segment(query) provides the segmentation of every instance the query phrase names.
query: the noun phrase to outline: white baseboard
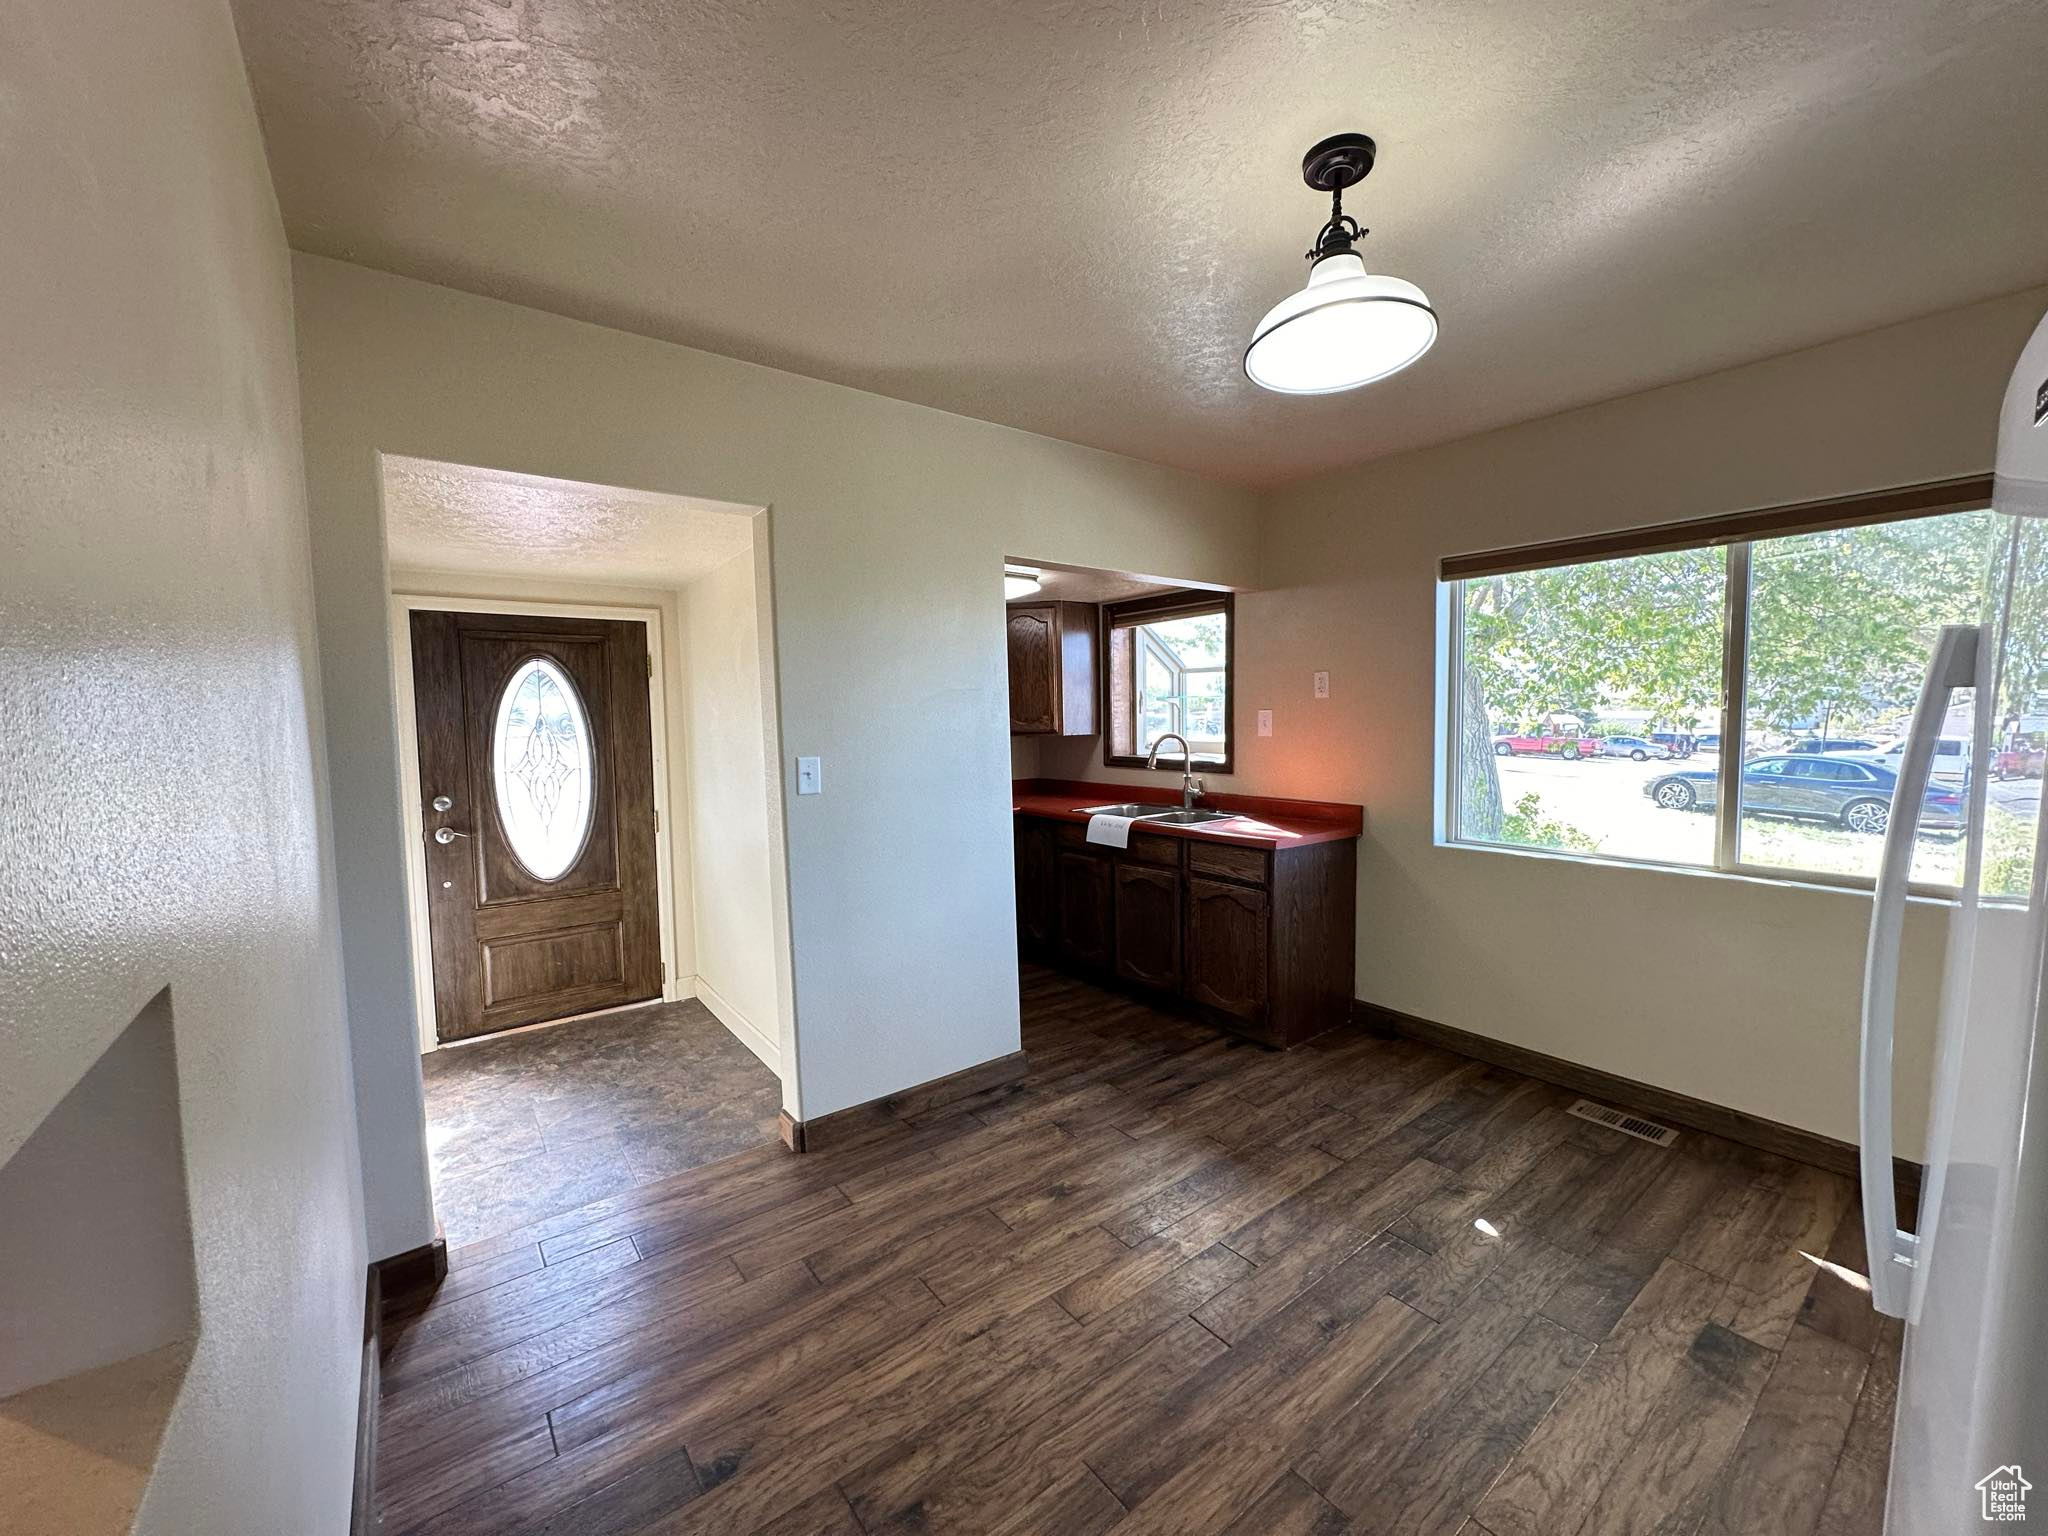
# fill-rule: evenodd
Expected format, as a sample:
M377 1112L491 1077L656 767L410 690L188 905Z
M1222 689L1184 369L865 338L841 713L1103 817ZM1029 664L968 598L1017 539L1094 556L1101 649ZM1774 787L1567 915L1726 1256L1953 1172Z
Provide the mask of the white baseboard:
M669 979L664 985L663 1000L669 1002L686 1000L697 996L698 978L693 975Z
M781 1072L779 1047L773 1036L764 1032L699 976L694 979L694 994L732 1034L780 1078Z

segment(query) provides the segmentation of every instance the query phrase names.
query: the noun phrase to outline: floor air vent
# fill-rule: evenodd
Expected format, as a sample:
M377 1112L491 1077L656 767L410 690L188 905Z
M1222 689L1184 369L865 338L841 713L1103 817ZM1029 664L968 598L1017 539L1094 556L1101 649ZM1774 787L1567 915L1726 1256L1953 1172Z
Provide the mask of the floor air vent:
M1569 1108L1567 1114L1611 1128L1633 1137L1664 1147L1674 1144L1678 1137L1676 1130L1582 1098Z

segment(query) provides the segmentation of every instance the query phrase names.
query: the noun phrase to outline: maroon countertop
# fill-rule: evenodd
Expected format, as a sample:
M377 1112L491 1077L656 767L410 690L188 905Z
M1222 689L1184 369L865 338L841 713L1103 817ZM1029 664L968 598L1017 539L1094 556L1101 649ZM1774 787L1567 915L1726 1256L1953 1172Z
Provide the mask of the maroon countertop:
M1277 799L1220 793L1202 795L1196 802L1198 808L1236 812L1235 818L1187 826L1148 822L1139 824L1147 833L1266 849L1280 849L1361 837L1363 829L1364 807L1353 804ZM1137 802L1177 809L1181 796L1177 788L1034 779L1013 781L1013 812L1084 825L1090 818L1078 808L1101 804Z

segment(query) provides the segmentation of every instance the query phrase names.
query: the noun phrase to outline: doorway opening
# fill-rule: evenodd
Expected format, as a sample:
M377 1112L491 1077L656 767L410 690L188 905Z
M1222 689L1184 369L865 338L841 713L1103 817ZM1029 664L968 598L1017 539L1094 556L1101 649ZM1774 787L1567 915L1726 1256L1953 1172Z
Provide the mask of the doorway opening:
M382 461L414 975L434 1207L451 1246L496 1237L772 1141L795 1051L786 986L786 903L778 902L783 862L765 509L387 455Z
M1143 818L1229 791L1236 746L1234 595L1212 586L1017 557L1004 562L1015 885L1024 1049L1070 996L1073 981L1102 984L1129 993L1133 1001L1169 1009L1195 983L1202 1001L1214 1004L1218 977L1189 974L1190 926L1206 914L1185 878L1178 844L1144 830Z

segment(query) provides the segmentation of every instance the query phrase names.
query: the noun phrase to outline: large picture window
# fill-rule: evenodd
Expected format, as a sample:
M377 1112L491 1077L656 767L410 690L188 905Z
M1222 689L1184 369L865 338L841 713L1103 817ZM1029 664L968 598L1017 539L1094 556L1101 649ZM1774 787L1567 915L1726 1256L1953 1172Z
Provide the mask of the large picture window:
M2000 561L2047 559L2048 531L1985 511L1989 486L1980 480L1653 531L1646 534L1446 560L1450 655L1446 771L1447 835L1464 843L1862 884L1874 878L1894 803L1904 736L1934 639L1943 624L1984 622ZM1986 891L2006 895L2025 891L2048 747L2048 670L2027 666L2002 677L1986 763L1975 762L1973 698L1955 695L1917 820L1913 881L1925 888L1954 888L1962 876L1967 803L1974 775L1986 777ZM2011 633L2048 632L2048 616L2012 616Z
M1104 760L1108 766L1143 766L1155 742L1166 733L1177 733L1188 742L1196 766L1216 772L1231 772L1232 601L1229 594L1185 592L1109 605L1104 608ZM1169 743L1159 762L1181 766L1178 747Z

